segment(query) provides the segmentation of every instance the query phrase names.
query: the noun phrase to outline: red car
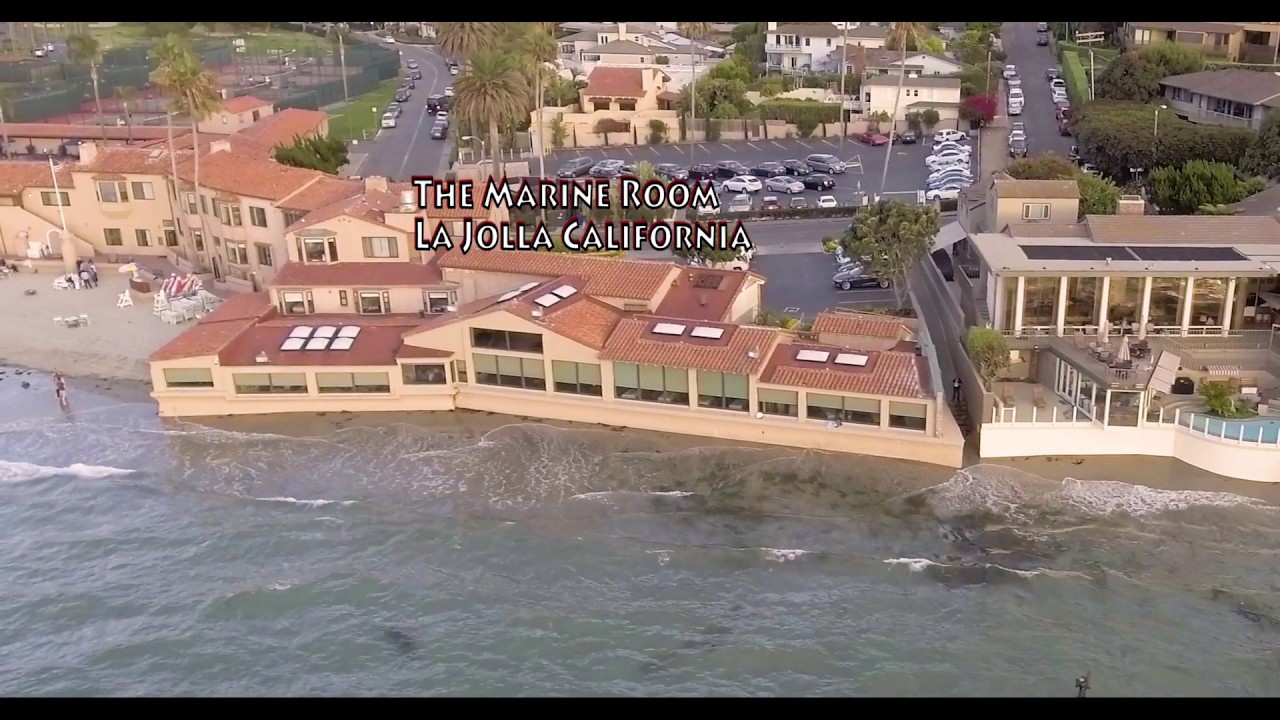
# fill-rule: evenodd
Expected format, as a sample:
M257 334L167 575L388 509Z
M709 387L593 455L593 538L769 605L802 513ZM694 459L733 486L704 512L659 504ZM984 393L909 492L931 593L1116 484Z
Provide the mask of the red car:
M867 132L858 136L858 140L863 143L872 146L880 146L889 143L890 139L886 136L878 133Z

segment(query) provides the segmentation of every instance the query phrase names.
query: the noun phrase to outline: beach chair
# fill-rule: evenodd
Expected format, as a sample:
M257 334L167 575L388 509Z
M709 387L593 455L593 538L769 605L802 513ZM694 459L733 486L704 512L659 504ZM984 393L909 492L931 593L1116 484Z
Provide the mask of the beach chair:
M88 327L90 324L90 319L88 314L80 314L78 317L80 325Z
M1016 399L1013 387L1007 383L1001 385L1000 396L1003 403L1007 406L1014 406Z
M117 304L117 308L133 307L134 303L130 292L127 288L118 295Z
M1039 386L1035 386L1032 391L1034 407L1041 409L1045 409L1047 406L1047 402L1044 393L1043 387Z

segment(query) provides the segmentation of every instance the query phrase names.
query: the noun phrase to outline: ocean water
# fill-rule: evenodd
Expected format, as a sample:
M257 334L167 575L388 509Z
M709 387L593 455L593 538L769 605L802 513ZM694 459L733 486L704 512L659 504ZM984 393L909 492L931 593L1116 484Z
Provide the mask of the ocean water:
M221 421L213 425L158 420L149 403L125 402L73 385L72 411L57 412L48 377L8 372L0 385L0 695L348 695L683 696L928 695L1074 696L1073 678L1089 671L1094 695L1276 696L1280 688L1280 509L1228 493L1158 490L1127 483L1046 479L990 464L954 473L907 463L779 449L703 447L685 440L596 429L563 429L516 420L484 432L433 430L410 416L367 422L345 414L302 420Z

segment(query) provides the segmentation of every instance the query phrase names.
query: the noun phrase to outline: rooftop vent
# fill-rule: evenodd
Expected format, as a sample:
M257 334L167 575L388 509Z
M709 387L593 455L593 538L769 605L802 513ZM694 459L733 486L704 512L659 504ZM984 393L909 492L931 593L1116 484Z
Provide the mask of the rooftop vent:
M401 210L410 211L416 209L417 201L417 193L413 190L405 190L400 192L400 198Z
M857 367L863 367L867 365L868 361L868 356L855 353L840 353L835 358L833 362L836 364Z
M724 328L702 326L698 326L693 329L690 334L691 337L710 339L719 339L723 337L724 332Z
M667 323L658 323L653 327L652 332L656 334L674 336L679 336L685 334L686 326L681 324Z
M719 289L724 279L722 275L710 273L706 273L698 275L694 278L693 283L694 287L707 290L715 290Z
M796 355L796 360L807 362L811 362L826 363L830 357L830 353L825 351L807 350L800 350Z
M269 363L269 358L266 352L259 352L255 358L256 363L260 364L264 364Z

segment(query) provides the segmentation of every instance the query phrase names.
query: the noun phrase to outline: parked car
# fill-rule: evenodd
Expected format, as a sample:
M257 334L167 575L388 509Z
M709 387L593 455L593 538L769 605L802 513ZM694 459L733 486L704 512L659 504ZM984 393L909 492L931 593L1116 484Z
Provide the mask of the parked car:
M824 195L817 198L816 206L820 208L834 208L838 206L838 203L835 197L830 195Z
M739 194L732 199L728 206L728 212L732 213L743 212L750 212L753 207L752 201L749 195L743 194Z
M1038 22L1037 25L1037 32L1042 33L1047 33L1049 30L1049 26L1047 22Z
M1050 80L1050 88L1059 88L1065 93L1067 89L1065 81L1061 77L1057 77Z
M761 210L767 211L772 210L777 210L781 209L781 205L777 197L772 195L768 196L764 196L761 201Z
M933 145L931 154L937 154L949 151L953 151L968 155L972 154L972 146L966 145L953 142L945 142Z
M450 75L454 75L455 76L459 74L460 70L458 65L454 64L449 66L449 71Z
M751 175L740 175L724 181L723 188L724 192L749 193L759 192L764 188L759 178Z
M953 200L957 199L961 190L965 187L957 184L949 184L938 188L931 189L926 192L926 200L930 201L941 200Z
M1059 120L1070 120L1072 110L1069 101L1063 101L1056 104L1055 117Z
M805 158L805 161L814 172L837 174L845 173L846 168L845 163L834 156L829 154L811 154Z
M873 276L860 264L855 262L843 266L837 270L832 279L833 285L842 290L849 290L864 287L876 287L887 288L890 283L886 280L881 280Z
M951 257L946 249L933 251L931 257L934 263L938 268L946 281L952 281L954 278L954 269Z
M1040 33L1037 37L1037 46L1048 46L1050 43L1049 36L1044 33Z
M1007 85L1011 88L1021 88L1021 81L1020 76L1015 75L1011 77L1006 80Z
M419 69L419 64L417 60L409 60L407 63L407 67L412 70L413 69Z
M564 179L582 177L589 175L591 170L595 163L593 159L589 157L580 156L571 159L564 164L556 173L556 177Z
M781 163L773 162L763 162L750 169L749 174L759 177L766 178L770 178L787 174L786 168Z
M620 176L625 163L623 161L614 159L605 159L600 161L590 168L590 176L600 178L612 178Z
M835 180L828 175L814 172L808 175L801 176L800 179L805 188L815 190L824 190L829 189L835 186Z
M719 215L720 211L719 206L704 206L696 208L696 214L700 217L706 217Z
M1051 68L1045 71L1045 77L1046 81L1053 81L1053 80L1061 77L1061 73L1060 69L1056 68Z
M708 180L716 177L716 167L708 163L693 164L689 169L688 174L689 179L697 181L702 180Z
M390 113L394 113L397 119L402 115L403 111L403 106L398 103L393 102L388 105L385 112Z
M411 90L416 88L416 84L414 80L411 76L407 76L402 79L401 87Z
M890 139L886 136L875 132L866 132L856 137L862 143L872 146L881 146L889 143Z
M792 197L789 202L789 207L792 209L806 209L809 207L806 198L802 197Z
M967 166L970 161L969 155L955 151L946 151L939 154L930 156L925 160L926 164L931 170L935 170L945 166L962 164Z
M410 77L416 81L422 79L422 74L420 70L415 69L410 71Z
M784 175L767 178L764 182L764 188L772 192L781 192L789 194L798 194L804 192L805 188L804 184L800 180Z
M901 133L895 133L894 138L894 143L909 144L915 144L919 141L919 136L914 130L908 130Z
M448 86L443 90L445 97L453 97L454 93L453 86Z
M435 140L443 140L447 138L448 134L448 127L447 123L435 123L431 131L431 138Z
M656 175L669 181L674 181L687 180L689 177L689 172L682 167L672 163L663 163L655 166L654 170Z
M395 102L403 103L407 102L411 96L409 91L405 88L401 88L395 93L394 98Z
M1002 73L1002 77L1006 79L1016 76L1018 73L1015 65L1011 64L1005 65Z
M945 184L945 181L956 179L962 179L972 180L972 173L969 167L964 165L959 165L941 169L931 173L926 180L930 183L940 182L940 184Z
M967 186L973 182L973 177L967 169L958 169L958 172L951 172L929 177L926 181L927 189L932 189L942 187L951 184L963 184Z
M717 177L728 178L732 178L745 175L750 175L750 168L737 161L718 161L715 166Z
M1009 156L1019 158L1026 157L1028 153L1028 148L1026 138L1021 138L1011 142L1009 146Z
M809 175L812 171L808 164L803 161L795 159L786 159L781 164L789 175L802 176Z
M935 132L933 140L935 144L941 142L957 142L968 139L967 135L959 130L949 129L945 129Z
M1020 140L1025 141L1027 138L1025 131L1019 130L1013 130L1008 137L1008 142L1011 143L1016 140Z
M447 124L449 121L449 116L448 112L442 110L436 114L436 122L443 122Z
M1079 149L1077 145L1072 145L1068 153L1068 159L1074 162L1080 163L1081 157L1079 153Z
M382 115L380 123L381 128L395 128L397 125L397 118L395 112L387 112Z

